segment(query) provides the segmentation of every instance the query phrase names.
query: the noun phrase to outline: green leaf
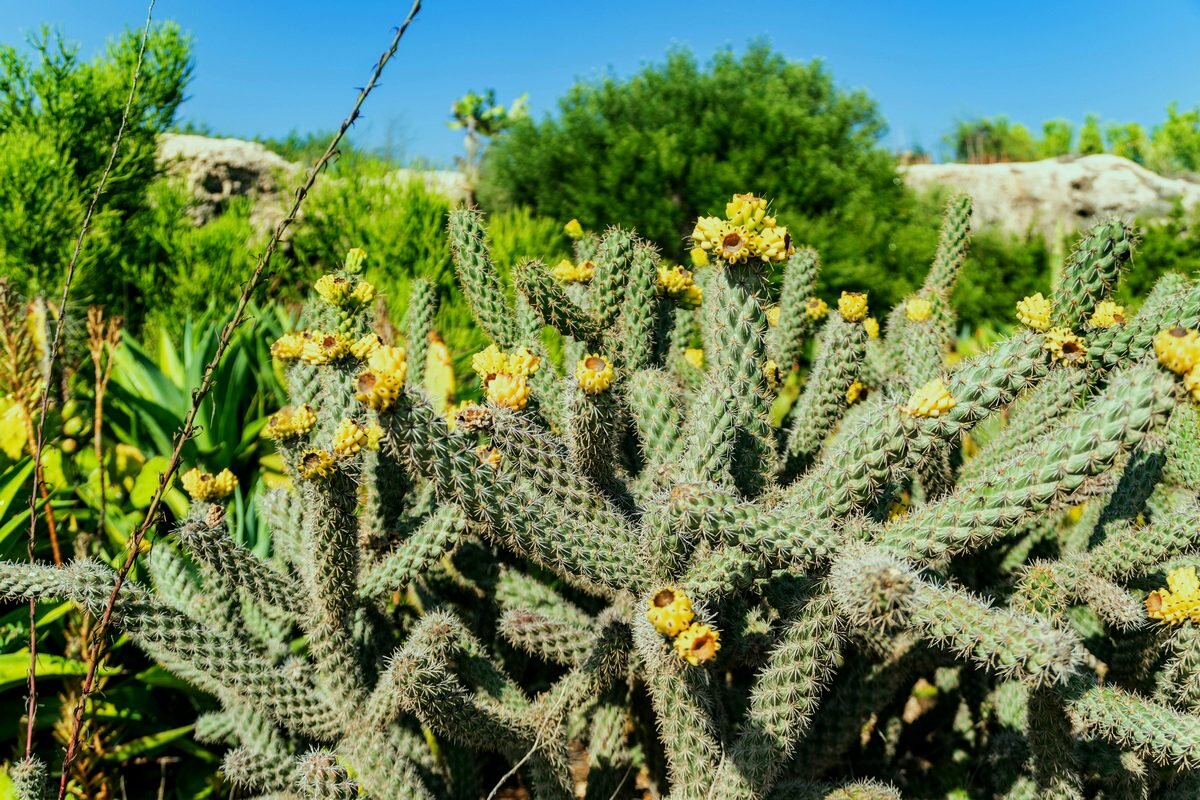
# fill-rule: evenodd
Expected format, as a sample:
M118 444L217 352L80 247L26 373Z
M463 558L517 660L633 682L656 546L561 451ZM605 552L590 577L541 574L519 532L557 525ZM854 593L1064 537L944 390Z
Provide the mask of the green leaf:
M165 456L155 456L144 464L135 481L129 497L130 501L135 508L143 509L147 507L158 488L161 475L166 471L169 461Z
M187 725L134 739L108 751L102 757L104 761L117 763L124 762L136 757L155 753L165 748L173 742L189 735L193 729L194 725Z
M26 683L30 657L28 650L24 649L15 653L0 654L0 691L4 691ZM88 669L87 664L81 661L51 654L39 654L37 658L37 679L86 675ZM116 668L102 668L101 674L108 675L120 674L120 670Z

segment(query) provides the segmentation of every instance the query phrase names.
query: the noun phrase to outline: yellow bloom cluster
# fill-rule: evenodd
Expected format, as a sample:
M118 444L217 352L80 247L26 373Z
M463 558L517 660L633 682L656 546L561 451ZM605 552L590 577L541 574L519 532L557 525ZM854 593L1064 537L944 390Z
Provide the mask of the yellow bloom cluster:
M312 450L305 453L301 458L298 465L298 470L303 478L310 480L330 476L333 472L337 463L332 453L322 450Z
M342 307L353 305L364 305L372 301L376 294L374 286L368 282L333 274L327 274L315 281L314 288L321 297L331 305Z
M313 332L304 334L305 340L299 356L300 360L312 365L326 365L337 361L349 354L352 342L343 334L334 332L330 333Z
M362 248L357 247L350 249L347 253L344 263L344 271L351 273L356 273L361 270L363 264L367 257L366 251Z
M224 469L215 475L193 467L181 476L181 482L184 489L193 500L199 502L211 502L222 499L232 494L237 484L236 479L229 469Z
M513 410L523 409L527 403L530 393L528 378L537 372L540 365L540 358L523 347L507 355L493 344L472 358L472 366L479 377L488 401Z
M776 263L786 260L795 250L786 227L778 226L775 218L767 214L767 201L752 194L736 194L726 206L725 220L714 216L698 218L691 237L694 247L706 255L712 254L729 264L743 263L752 258L758 258L767 263ZM700 264L693 249L693 263Z
M693 273L682 266L669 267L659 266L657 274L657 287L660 294L664 294L674 300L681 305L694 308L701 305L703 297L703 292L701 287L695 284Z
M368 434L366 430L351 420L346 419L340 422L334 432L333 445L333 453L339 457L348 457L359 453L368 443Z
M480 463L485 466L495 469L500 466L502 460L502 456L498 449L485 446L478 446L475 451Z
M777 305L773 305L766 309L765 314L769 327L774 327L778 326L781 314L781 307Z
M589 283L594 276L596 269L595 263L590 260L585 260L576 265L568 259L564 259L551 269L551 275L557 280L564 283Z
M377 451L380 449L380 444L384 434L382 427L376 422L372 421L365 427L366 437L366 446L368 450Z
M694 621L694 613L690 599L677 587L667 586L649 598L646 617L660 634L674 638L674 648L677 655L693 666L712 660L720 649L719 633L709 625Z
M574 239L582 238L584 234L582 227L578 219L572 219L564 225L564 231L567 236Z
M299 358L305 344L307 334L300 332L294 332L283 335L270 346L272 357L282 361L291 361Z
M805 313L811 320L816 321L824 318L828 313L828 306L826 302L820 298L815 296L807 298L805 305Z
M1018 320L1027 327L1036 331L1046 331L1051 325L1052 306L1050 301L1040 293L1025 297L1016 304L1016 312Z
M1109 328L1119 324L1123 324L1126 320L1125 308L1111 301L1106 300L1099 302L1089 321L1090 326L1097 328Z
M867 334L870 339L878 339L880 332L880 327L878 321L873 317L867 317L863 322L864 329L866 330Z
M581 389L587 394L594 395L604 392L611 386L615 376L613 366L608 359L595 353L587 355L576 364L575 376Z
M391 408L397 400L407 378L408 366L405 348L377 344L367 357L367 368L357 374L355 386L355 398L376 411L385 411Z
M685 348L683 355L684 360L697 369L702 370L704 366L704 350L700 348Z
M710 264L707 252L701 247L694 247L688 252L693 266L697 268L707 266Z
M1147 613L1150 618L1174 625L1186 621L1200 622L1200 583L1195 566L1175 568L1167 576L1168 588L1151 592L1145 602Z
M350 352L353 357L360 360L366 360L378 349L383 346L383 341L377 333L371 332L366 334L350 345Z
M900 408L903 412L915 417L938 417L948 412L955 407L956 401L947 389L941 379L934 379L917 390L906 405Z
M859 322L866 318L868 311L868 299L866 293L842 291L838 301L838 309L843 318L849 322Z
M859 380L854 380L847 390L845 397L847 404L853 404L863 397L868 387Z
M769 389L773 392L778 392L783 383L784 377L782 371L774 359L769 359L764 362L763 370Z
M1179 327L1174 327L1159 332L1153 339L1153 345L1160 363L1171 371L1181 375L1187 374L1200 363L1200 332Z
M270 439L281 440L305 435L311 431L315 425L317 420L314 410L309 405L304 405L297 408L285 407L269 417L267 424L263 430L263 436Z
M914 322L923 322L929 319L932 313L932 304L929 300L922 298L913 298L905 303L905 313L908 320Z
M1046 332L1043 348L1051 354L1052 361L1056 363L1061 362L1068 365L1080 365L1086 360L1086 347L1083 339L1072 332L1069 328L1061 327L1055 327Z
M693 666L698 666L702 663L712 660L721 648L718 632L707 624L699 623L693 623L688 629L684 631L675 638L674 647L677 655Z

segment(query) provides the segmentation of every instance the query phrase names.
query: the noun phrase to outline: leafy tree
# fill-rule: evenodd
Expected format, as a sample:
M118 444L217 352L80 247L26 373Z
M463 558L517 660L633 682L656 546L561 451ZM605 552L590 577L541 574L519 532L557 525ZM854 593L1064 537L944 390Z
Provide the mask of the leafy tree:
M1080 131L1078 151L1081 155L1101 154L1105 152L1104 140L1099 119L1095 114L1088 114Z
M754 44L741 56L722 51L703 67L690 52L679 50L627 80L613 78L576 84L559 103L558 113L541 120L523 119L487 149L479 195L482 204L491 208L526 205L539 215L560 219L577 218L591 230L620 221L659 243L669 255L678 257L697 215L722 210L731 193L750 190L774 198L777 207L797 210L801 216L836 226L849 217L882 215L901 195L891 157L877 146L885 126L873 101L862 92L841 92L821 63L792 63L763 44Z
M489 89L481 95L470 91L451 105L450 128L464 130L464 156L457 159L459 167L466 179L468 201L473 203L475 190L478 184L480 161L482 154L481 148L485 139L494 139L527 114L527 95L521 95L508 108L496 102L494 90Z
M1109 152L1129 159L1141 164L1145 163L1146 158L1149 147L1149 141L1145 131L1139 123L1112 124L1107 127L1105 134Z
M1071 153L1074 136L1074 127L1069 121L1062 119L1055 119L1043 123L1042 138L1038 145L1039 155L1043 158L1052 158L1067 155Z
M946 140L955 160L970 163L989 163L1034 160L1037 156L1037 146L1030 132L1021 124L1012 122L1005 116L960 121Z
M1200 172L1200 106L1185 112L1180 112L1177 103L1173 102L1167 108L1167 120L1154 129L1151 140L1151 167L1157 171L1167 174L1182 172Z

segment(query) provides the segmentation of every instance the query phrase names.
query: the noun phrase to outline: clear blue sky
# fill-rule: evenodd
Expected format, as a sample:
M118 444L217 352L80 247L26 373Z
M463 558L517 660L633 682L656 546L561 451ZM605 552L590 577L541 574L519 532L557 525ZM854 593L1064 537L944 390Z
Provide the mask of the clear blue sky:
M890 127L886 145L934 148L958 117L1003 113L1036 129L1044 119L1061 116L1078 121L1091 111L1108 120L1156 124L1171 99L1189 107L1200 104L1200 0L975 3L926 1L845 3L616 0L585 2L538 0L427 0L355 135L360 143L377 147L390 140L405 155L447 164L460 148L460 136L445 126L450 101L471 89L494 87L503 101L528 91L533 112L542 116L575 79L630 74L647 62L660 61L671 45L687 45L704 58L721 47L743 48L752 38L764 36L791 59L824 59L840 86L865 89L876 99ZM176 20L195 37L196 74L182 115L228 135L282 135L291 130L329 129L341 120L391 31L408 10L408 0L159 0L155 17ZM144 0L0 0L0 40L15 43L42 22L54 23L90 55L121 28L142 24Z

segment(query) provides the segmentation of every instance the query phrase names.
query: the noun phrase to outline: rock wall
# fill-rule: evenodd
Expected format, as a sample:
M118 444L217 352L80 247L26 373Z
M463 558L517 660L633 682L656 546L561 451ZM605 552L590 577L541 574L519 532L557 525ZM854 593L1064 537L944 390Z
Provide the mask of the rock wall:
M1200 180L1163 177L1127 159L1112 155L1093 155L1081 157L1067 157L1033 162L980 165L958 164L922 164L902 168L906 184L920 190L939 184L970 194L975 199L974 228L995 227L1023 236L1038 232L1047 237L1079 229L1107 216L1155 218L1165 215L1177 199L1190 208L1200 202Z

